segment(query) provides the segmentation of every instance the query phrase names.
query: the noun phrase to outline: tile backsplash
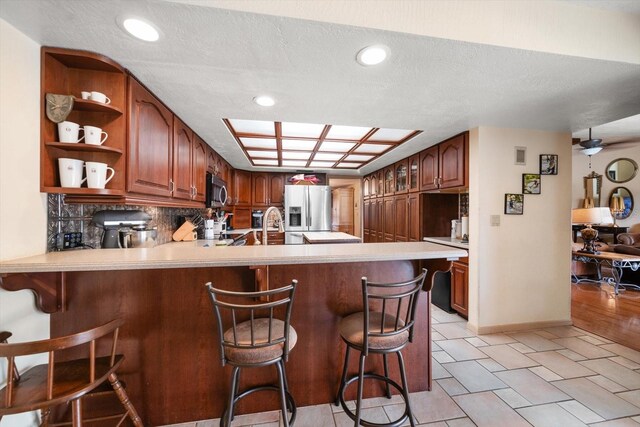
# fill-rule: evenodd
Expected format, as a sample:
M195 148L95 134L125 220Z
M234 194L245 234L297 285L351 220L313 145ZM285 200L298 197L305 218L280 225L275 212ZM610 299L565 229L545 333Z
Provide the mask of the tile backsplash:
M158 245L171 241L173 232L178 228L178 216L192 216L203 213L203 209L170 208L164 207L136 206L81 204L63 204L63 195L53 194L48 194L48 203L47 251L56 251L56 236L58 232L83 232L83 243L90 247L99 248L103 233L103 229L92 223L91 219L94 213L101 210L140 210L149 214L152 219L150 225L158 228Z

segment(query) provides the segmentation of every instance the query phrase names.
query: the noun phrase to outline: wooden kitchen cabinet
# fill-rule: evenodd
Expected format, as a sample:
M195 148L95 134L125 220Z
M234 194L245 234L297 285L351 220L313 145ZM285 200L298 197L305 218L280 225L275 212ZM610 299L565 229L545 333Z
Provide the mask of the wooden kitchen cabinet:
M192 165L192 183L194 188L193 191L193 200L200 202L205 202L206 196L206 182L207 160L207 150L208 146L201 138L194 134L194 139Z
M252 177L250 172L238 169L233 170L233 201L234 205L243 206L250 206L252 202ZM250 218L249 223L250 225Z
M406 195L394 196L393 212L394 222L394 230L395 232L394 241L399 242L406 242L408 239L408 203Z
M255 173L251 173L252 179L252 206L268 206L269 182L268 173L257 173L253 172Z
M408 158L408 184L407 182L409 192L416 192L420 190L420 180L419 176L420 166L420 154L418 153Z
M206 161L207 168L207 172L208 172L214 175L217 175L216 167L217 159L218 155L217 154L212 148L207 146L207 163Z
M129 106L129 149L127 163L127 191L136 193L159 196L171 197L173 188L173 114L151 93L133 78L129 78L128 102Z
M420 202L419 204L420 196L418 193L410 193L407 197L407 216L408 238L409 241L414 242L421 241L420 230L420 225L421 221L420 214Z
M395 198L391 197L385 197L383 200L383 239L378 241L391 242L395 242Z
M467 146L467 133L463 133L452 138L440 144L439 150L440 174L439 188L444 189L460 187L464 187L468 185L467 177L468 173L467 158L466 152Z
M395 163L394 168L394 174L395 194L402 194L408 192L408 159L404 159Z
M389 196L394 194L395 188L395 182L394 175L395 171L394 164L384 168L383 174L384 188L384 197Z
M363 201L362 206L363 230L363 242L368 243L372 242L370 235L371 227L371 200L367 199Z
M383 197L384 195L384 172L383 170L379 170L375 173L376 187L375 196L378 197Z
M376 242L384 242L385 240L384 232L385 210L384 198L378 198L376 204L375 214L376 224Z
M420 190L423 191L438 189L437 180L439 176L438 157L439 151L437 145L424 150L420 154Z
M368 199L370 196L370 190L371 176L364 176L362 182L362 187L363 199Z
M460 314L466 317L468 316L468 263L467 265L468 258L462 258L458 261L452 262L451 273L451 307Z
M126 102L127 98L125 70L116 63L101 55L89 52L55 48L43 47L41 51L41 65L42 69L40 86L42 103L40 127L41 137L40 162L40 191L48 193L62 193L87 197L98 196L118 196L124 194L126 177ZM108 133L108 139L101 145L92 145L81 143L60 143L57 125L46 116L47 101L45 97L47 93L75 96L73 107L66 120L77 123L81 126L89 125L99 127ZM71 158L86 161L102 162L113 168L115 172L113 179L107 184L105 189L91 189L84 186L80 188L64 188L60 186L58 158ZM88 89L106 93L112 99L109 105L94 101L81 99L80 92Z
M468 157L467 153L468 145L467 143L468 133L466 132L451 138L425 150L420 153L420 189L423 191L451 189L459 188L468 186Z
M191 200L193 197L193 184L192 180L193 176L193 166L192 162L193 158L193 132L176 116L174 116L173 127L173 166L172 170L173 184L173 197L182 199Z
M253 189L252 192L252 205L257 207L282 206L284 202L284 191L285 179L284 174L278 173L271 173L265 172L259 173L251 172Z
M268 177L269 183L268 202L270 206L284 206L284 197L285 175L280 173L269 173Z
M251 216L252 210L250 206L234 206L233 225L234 229L242 229L251 228Z

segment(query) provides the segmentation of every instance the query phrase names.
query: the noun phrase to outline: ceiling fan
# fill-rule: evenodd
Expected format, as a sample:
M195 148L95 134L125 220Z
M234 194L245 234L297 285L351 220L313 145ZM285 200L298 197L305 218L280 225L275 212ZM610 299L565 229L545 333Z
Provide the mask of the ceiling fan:
M573 145L578 145L581 147L580 151L584 154L588 156L596 154L606 147L608 150L627 147L631 144L634 144L640 142L637 138L609 138L610 142L604 143L602 139L596 138L592 138L592 129L589 127L589 137L585 140L581 140L578 138L574 138L572 142Z

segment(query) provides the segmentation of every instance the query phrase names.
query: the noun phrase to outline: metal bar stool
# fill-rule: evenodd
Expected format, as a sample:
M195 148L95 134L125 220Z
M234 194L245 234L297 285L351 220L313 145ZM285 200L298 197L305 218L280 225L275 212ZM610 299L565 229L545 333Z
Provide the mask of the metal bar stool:
M220 420L220 425L229 427L234 417L234 407L239 400L257 391L276 390L279 394L284 427L294 424L296 413L296 405L288 390L284 362L288 360L289 353L297 341L296 331L290 324L291 311L297 280L292 280L291 284L281 288L266 291L246 292L233 292L213 288L210 282L205 285L212 299L217 322L222 367L229 363L233 368L228 404ZM240 392L239 387L240 368L264 367L275 364L277 370L279 384L253 387ZM284 321L274 317L274 311L284 309ZM287 419L287 410L291 413L291 417ZM221 296L226 301L221 301Z
M341 381L335 402L336 406L341 405L348 416L353 420L355 426L361 425L371 427L382 426L397 427L409 420L412 427L415 423L410 404L404 362L401 350L413 340L413 327L419 294L428 271L424 268L420 275L408 281L388 284L368 282L366 277L362 277L362 286L364 310L347 316L340 321L339 330L342 339L347 345ZM361 418L361 406L363 390L363 384L365 377L385 382L387 398L391 398L390 386L398 390L405 400L405 411L399 419L383 424L366 421ZM384 375L364 372L365 358L370 354L383 354ZM389 378L387 356L390 352L397 354L402 386ZM348 407L344 399L344 394L347 387L357 379L358 385L355 415ZM359 372L347 380L347 374L351 348L360 352Z
M72 335L39 341L8 344L5 340L12 335L6 332L0 334L0 357L8 358L7 371L7 385L0 390L0 420L5 415L36 410L42 410L42 426L49 425L50 408L57 405L72 402L72 423L74 427L82 425L82 397L95 390L108 381L122 404L125 413L114 416L101 418L102 422L107 418L116 418L119 426L128 416L136 427L142 427L143 423L127 395L116 374L118 368L124 360L124 356L116 354L116 346L119 328L124 323L119 318L98 327ZM15 357L48 352L48 363L35 366L20 375L15 367ZM56 361L57 351L68 349L83 347L87 344L89 356L85 358L66 361ZM97 356L97 340L112 333L110 345L110 355L101 357Z

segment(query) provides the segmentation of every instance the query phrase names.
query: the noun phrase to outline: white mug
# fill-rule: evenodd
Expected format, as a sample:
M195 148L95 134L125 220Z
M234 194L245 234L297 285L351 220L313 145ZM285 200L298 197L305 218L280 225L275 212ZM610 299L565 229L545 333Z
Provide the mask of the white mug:
M59 141L65 143L77 143L83 139L84 135L79 138L79 131L84 130L80 128L79 124L72 122L68 121L59 122L58 124Z
M90 99L94 101L99 102L105 104L110 104L111 102L110 98L109 98L104 94L100 92L94 91L92 91L90 95Z
M88 178L82 178L84 161L76 159L66 158L59 158L58 161L61 187L80 188L82 183Z
M84 129L85 144L96 145L102 145L108 137L108 134L100 128L92 126L85 125L83 129ZM102 138L103 133L104 137Z
M97 162L86 162L87 182L88 188L99 189L104 189L107 183L114 177L115 173L114 169L106 165L108 164ZM107 179L107 170L111 170L111 174Z
M81 91L81 98L84 100L89 100L91 96L91 92L85 91Z

